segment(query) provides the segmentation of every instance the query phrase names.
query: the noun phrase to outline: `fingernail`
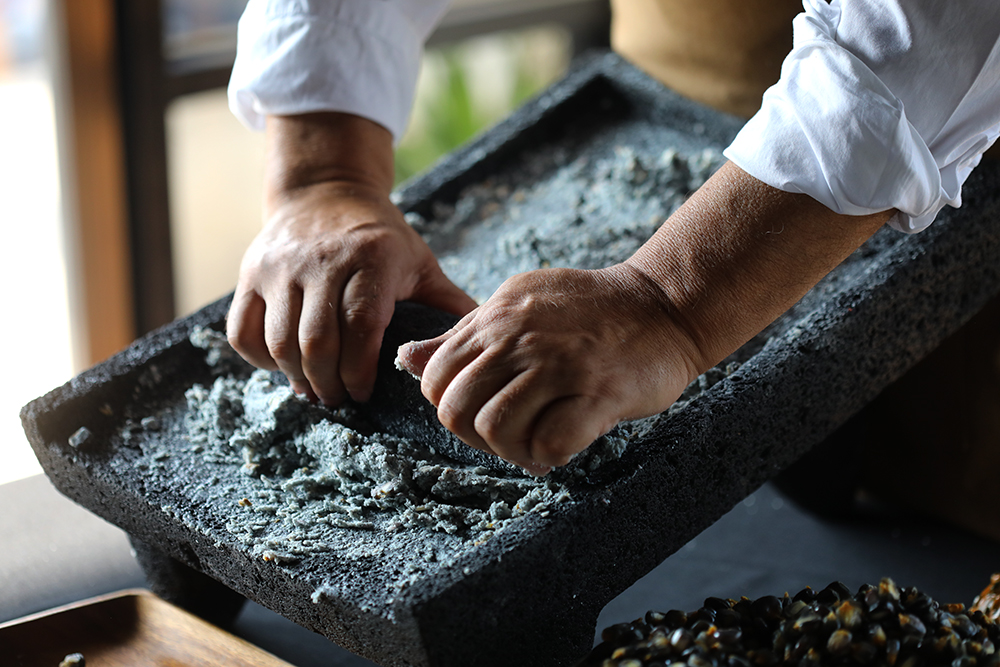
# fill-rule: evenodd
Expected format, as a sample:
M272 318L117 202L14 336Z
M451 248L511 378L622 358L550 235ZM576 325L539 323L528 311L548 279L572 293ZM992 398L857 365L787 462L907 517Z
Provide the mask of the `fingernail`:
M394 361L394 364L397 370L402 371L407 373L417 380L421 380L421 376L415 373L406 366L406 358L409 353L408 346L411 344L404 344L398 348L396 357Z
M301 384L297 382L293 383L290 383L290 387L295 395L299 398L315 404L319 399L310 386Z
M354 402L360 403L364 403L368 401L371 397L371 390L365 391L349 391L349 395Z
M552 471L551 467L531 462L527 463L518 463L517 465L530 475L534 477L542 477L548 474Z

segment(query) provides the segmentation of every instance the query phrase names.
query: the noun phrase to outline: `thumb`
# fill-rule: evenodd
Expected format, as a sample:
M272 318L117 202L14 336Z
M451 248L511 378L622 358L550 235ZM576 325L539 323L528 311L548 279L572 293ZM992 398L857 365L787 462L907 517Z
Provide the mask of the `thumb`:
M402 345L398 348L395 363L396 367L409 373L417 379L421 379L426 366L432 357L442 345L471 322L477 316L474 309L465 314L451 329L434 338L421 341L414 341ZM466 295L455 287L464 296Z
M419 380L423 374L425 367L435 352L455 333L454 329L435 338L422 341L415 341L401 345L397 351L396 366L412 375Z

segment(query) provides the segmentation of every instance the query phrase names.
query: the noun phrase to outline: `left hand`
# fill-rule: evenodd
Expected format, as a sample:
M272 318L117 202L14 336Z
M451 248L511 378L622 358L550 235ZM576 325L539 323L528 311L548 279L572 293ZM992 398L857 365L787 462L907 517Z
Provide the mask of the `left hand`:
M403 346L399 355L406 369L421 377L421 392L437 408L439 421L467 444L541 474L550 466L561 466L620 421L652 415L668 408L697 375L697 353L691 340L673 316L675 310L655 283L628 263L599 270L546 269L521 274L508 279L489 300L440 337Z

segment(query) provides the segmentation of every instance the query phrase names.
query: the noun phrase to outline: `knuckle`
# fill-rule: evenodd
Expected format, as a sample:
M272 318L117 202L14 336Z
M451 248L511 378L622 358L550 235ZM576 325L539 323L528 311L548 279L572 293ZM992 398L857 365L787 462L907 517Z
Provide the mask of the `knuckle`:
M387 323L383 308L379 307L381 304L373 300L354 300L343 305L343 316L346 327L359 334L367 334L384 328Z
M531 445L532 458L536 461L558 467L568 463L576 449L572 445L570 439L549 434L544 434L533 437Z
M529 329L521 334L516 341L516 345L519 349L528 350L536 350L550 342L544 332ZM561 348L557 348L547 351L551 354L557 355L558 358L563 355ZM548 354L543 358L551 360L553 358Z
M247 254L241 267L241 278L252 284L259 284L276 281L285 282L298 282L307 280L312 277L329 275L347 263L342 243L335 240L320 240L307 244L286 244L272 245L252 254Z
M265 273L259 257L253 257L248 253L244 258L240 265L237 285L237 292L248 292L256 290L263 282Z
M438 419L445 428L455 433L459 431L462 425L460 413L450 401L442 401L437 410Z
M420 387L421 393L430 403L436 407L440 405L443 392L433 380L425 373L420 382ZM438 417L440 422L440 411Z
M494 446L503 448L507 448L508 442L502 427L501 420L494 414L488 413L481 411L477 416L474 423L476 432L492 447Z
M256 253L247 255L243 267L243 274L255 282L259 282L284 270L291 262L293 255L287 246L269 246Z
M226 334L229 345L238 353L242 356L252 355L260 345L261 341L254 341L252 337L243 326L228 326Z
M355 229L351 237L352 251L365 258L379 259L389 251L393 243L394 236L388 230L379 225L363 225Z
M372 263L376 263L385 256L386 252L385 241L383 235L376 233L359 234L353 241L353 250L358 258L360 260Z
M328 273L337 269L345 263L345 259L342 246L338 243L331 241L326 241L313 244L303 253L302 262L303 267L313 267L318 271L322 273Z
M230 345L244 360L257 367L269 370L276 370L276 365L271 357L263 340L249 335L241 331L227 332L227 338Z
M267 342L267 347L271 357L277 361L286 362L297 360L299 355L299 350L297 345L292 341L287 338L281 338L279 339L271 340Z
M299 350L303 358L308 359L320 360L327 357L336 356L338 351L335 339L331 336L320 333L307 333L300 338L299 343Z

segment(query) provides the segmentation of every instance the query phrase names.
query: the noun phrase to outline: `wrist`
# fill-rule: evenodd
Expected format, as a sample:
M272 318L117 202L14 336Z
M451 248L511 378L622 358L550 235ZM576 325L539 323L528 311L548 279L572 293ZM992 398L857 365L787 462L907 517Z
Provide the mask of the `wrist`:
M636 302L642 305L642 314L638 319L645 321L644 328L657 338L656 349L669 352L667 361L671 368L669 378L681 376L682 382L676 389L680 391L709 367L704 365L703 355L681 309L675 301L669 290L665 289L656 278L647 271L643 265L632 258L616 265L598 270L622 292L637 298ZM677 397L671 393L668 401L659 410L665 409Z
M391 133L374 121L355 115L335 112L322 112L290 116L268 116L266 129L265 205L271 210L282 201L318 186L332 189L332 193L363 194L368 196L389 197L394 183L394 163Z

